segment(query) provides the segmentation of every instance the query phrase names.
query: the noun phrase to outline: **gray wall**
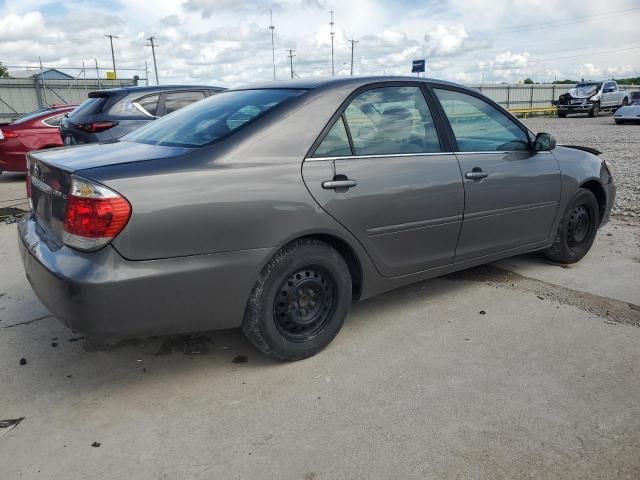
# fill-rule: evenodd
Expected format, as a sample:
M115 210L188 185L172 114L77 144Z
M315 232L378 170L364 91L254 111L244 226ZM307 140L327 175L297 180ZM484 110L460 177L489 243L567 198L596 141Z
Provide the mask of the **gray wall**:
M123 80L99 80L95 79L61 80L45 80L44 85L40 79L0 79L0 122L8 122L20 115L36 110L44 106L56 103L61 104L81 104L87 97L88 92L106 88L114 88L126 85L135 85L136 81L131 79Z

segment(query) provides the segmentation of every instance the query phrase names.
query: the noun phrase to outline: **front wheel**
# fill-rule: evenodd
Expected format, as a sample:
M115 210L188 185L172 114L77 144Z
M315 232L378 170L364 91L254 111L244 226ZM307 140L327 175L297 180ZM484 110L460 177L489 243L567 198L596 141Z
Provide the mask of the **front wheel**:
M325 243L310 239L296 241L280 249L263 269L253 289L246 308L242 328L249 341L265 354L278 360L291 361L304 359L318 353L330 343L340 330L348 313L352 299L352 284L349 269L342 256L334 249Z
M589 116L592 117L596 117L599 115L600 111L600 106L599 102L595 102L589 112Z
M599 225L599 207L596 197L589 189L580 188L569 203L560 222L554 242L551 247L544 251L547 258L560 263L575 263L582 259L589 251L594 241Z
M566 118L567 114L563 112L558 112L558 117L561 118Z

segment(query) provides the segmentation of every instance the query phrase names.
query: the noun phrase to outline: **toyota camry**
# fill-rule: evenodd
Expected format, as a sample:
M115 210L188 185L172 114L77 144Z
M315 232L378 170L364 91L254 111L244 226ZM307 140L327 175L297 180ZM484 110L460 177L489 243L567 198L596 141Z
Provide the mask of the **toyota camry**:
M472 89L439 80L397 77L351 77L271 83L230 90L186 107L130 133L115 143L74 146L29 154L27 185L32 211L19 222L20 249L27 276L38 297L64 324L89 336L109 340L134 337L241 327L249 340L264 353L280 360L296 360L311 356L329 344L341 328L354 299L364 299L404 285L522 253L540 251L555 262L576 263L589 251L599 227L606 222L616 193L612 177L597 151L577 146L557 146L550 133L535 134L503 108Z

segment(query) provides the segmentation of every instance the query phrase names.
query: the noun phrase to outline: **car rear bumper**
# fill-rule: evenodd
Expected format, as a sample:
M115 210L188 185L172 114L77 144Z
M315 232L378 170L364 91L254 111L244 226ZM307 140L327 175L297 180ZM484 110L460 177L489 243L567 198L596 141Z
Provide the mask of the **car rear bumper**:
M133 337L202 331L237 327L241 325L247 300L259 272L270 253L270 248L146 261L127 261L110 245L97 252L81 253L67 247L57 248L45 242L35 219L31 215L23 217L18 225L20 255L29 281L34 291L47 308L67 326L91 338L113 341Z

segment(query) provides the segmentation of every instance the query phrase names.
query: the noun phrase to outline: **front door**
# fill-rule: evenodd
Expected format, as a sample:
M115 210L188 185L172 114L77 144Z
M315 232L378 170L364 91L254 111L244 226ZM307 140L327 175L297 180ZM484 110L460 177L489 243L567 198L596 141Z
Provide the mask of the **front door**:
M464 180L465 199L464 218L455 260L462 261L543 242L548 238L559 205L561 182L558 162L551 152L536 152L531 149L529 133L500 110L481 98L455 89L433 88L450 124L457 143L457 155Z
M384 276L398 276L449 264L453 261L462 220L464 195L459 165L454 154L443 152L431 114L420 86L390 86L369 89L357 95L335 122L312 156L303 163L303 180L319 204L358 239L368 252L377 268Z

